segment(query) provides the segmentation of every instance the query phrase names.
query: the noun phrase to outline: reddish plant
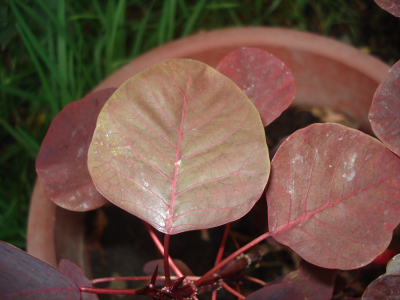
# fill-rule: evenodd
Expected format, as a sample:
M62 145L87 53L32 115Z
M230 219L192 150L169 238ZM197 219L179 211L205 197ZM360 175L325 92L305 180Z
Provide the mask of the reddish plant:
M237 282L245 268L259 261L267 251L256 245L271 236L277 241L290 247L303 258L298 270L268 284L254 278L249 278L265 286L245 299L332 299L338 269L347 270L359 268L371 262L386 249L391 239L393 229L400 223L400 159L389 150L395 138L381 139L390 144L389 149L379 141L359 131L336 124L314 124L294 133L283 142L272 161L269 181L270 164L263 126L269 124L289 106L295 95L295 83L290 70L278 59L260 49L242 48L226 56L215 70L201 62L181 59L166 60L139 73L117 88L99 91L68 105L54 120L43 143L37 162L38 173L50 198L64 208L81 211L97 208L108 200L143 220L156 245L164 255L164 267L159 276L157 262L147 263L146 268L154 267L152 276L89 280L76 265L62 260L58 270L5 243L0 242L0 298L5 299L92 299L97 294L149 295L156 299L187 299L223 287L241 299L246 298L228 284ZM169 236L186 231L210 228L228 224L214 268L200 277L193 276L184 263L172 260L169 256ZM245 215L261 197L266 188L269 231L222 260L222 254L229 231L229 224ZM400 273L396 256L389 264L391 270L367 289L363 299L384 299L378 297L398 291ZM376 93L370 117L381 125L382 106L374 102L390 104L397 99L379 92L383 90L389 95L397 94L400 79L392 77L399 69L398 63ZM121 280L149 280L145 288L120 290L98 288L91 286L102 281ZM154 233L152 227L165 234L164 247ZM159 280L165 281L165 287L158 286ZM85 118L79 115L84 110Z

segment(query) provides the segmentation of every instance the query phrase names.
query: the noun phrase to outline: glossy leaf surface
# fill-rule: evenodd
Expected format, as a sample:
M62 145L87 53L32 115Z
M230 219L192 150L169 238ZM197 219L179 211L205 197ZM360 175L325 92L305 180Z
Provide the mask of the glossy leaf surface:
M297 286L301 289L306 300L331 300L335 282L337 274L337 270L327 269L316 266L309 263L302 259L299 266L299 270L291 272L285 276L282 283L288 283L293 284Z
M89 173L87 165L87 153L96 125L98 115L104 104L116 89L110 88L92 93L86 96L81 100L70 103L59 113L53 121L42 143L41 148L36 161L36 169L38 174L42 181L46 193L51 200L63 208L75 211L85 211L97 208L108 202L99 192L94 185Z
M243 47L227 55L219 64L216 69L236 83L254 104L259 111L264 126L266 126L274 120L291 104L295 96L296 88L293 76L289 68L284 63L274 56L260 49Z
M387 265L386 270L386 274L396 275L400 275L400 254L398 254L391 259Z
M368 135L341 125L329 124L314 124L296 132L284 142L273 159L271 170L272 175L267 192L270 232L277 241L289 246L308 262L326 268L351 269L360 267L367 264L386 249L391 239L393 230L400 221L400 160L381 143Z
M382 275L371 283L367 288L362 296L362 300L400 300L400 275Z
M278 284L269 285L255 292L246 298L246 300L303 300L304 298L303 294L300 288L294 285L285 283L280 283Z
M377 137L391 150L398 155L400 155L400 60L390 69L388 74L384 81L380 84L375 93L368 116L373 130Z
M97 127L89 151L89 169L97 189L113 203L146 221L163 233L174 234L185 231L213 227L235 220L247 213L262 194L269 174L269 162L263 127L256 108L235 84L207 65L193 60L173 59L162 62L147 69L128 80L119 88L105 105L99 116Z
M52 300L56 299L61 300L80 300L80 290L70 279L53 267L31 256L15 247L0 241L0 299L7 299Z
M62 259L59 264L58 268L60 272L61 272L74 282L78 287L92 287L92 282L88 279L83 271L76 265L70 261L65 259ZM82 292L81 295L81 300L98 300L98 298L96 294Z
M397 17L400 17L400 0L374 0L380 7Z

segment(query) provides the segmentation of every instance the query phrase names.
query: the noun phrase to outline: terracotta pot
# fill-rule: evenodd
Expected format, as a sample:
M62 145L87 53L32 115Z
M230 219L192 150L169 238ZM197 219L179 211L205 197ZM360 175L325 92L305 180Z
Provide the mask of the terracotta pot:
M117 87L130 77L144 69L166 58L188 58L202 61L213 67L228 53L242 46L257 47L266 50L279 58L292 70L297 86L297 93L293 104L330 107L335 110L341 112L358 121L363 131L372 132L367 117L369 108L374 92L389 70L389 66L377 59L360 51L355 48L332 39L313 34L285 29L269 28L236 28L218 30L205 33L201 33L166 44L139 57L118 70L97 86L95 90L111 87ZM55 206L45 195L40 181L37 181L32 197L29 215L27 249L29 253L53 265L62 258L70 259L86 270L84 256L84 231L83 227L84 213L71 212Z

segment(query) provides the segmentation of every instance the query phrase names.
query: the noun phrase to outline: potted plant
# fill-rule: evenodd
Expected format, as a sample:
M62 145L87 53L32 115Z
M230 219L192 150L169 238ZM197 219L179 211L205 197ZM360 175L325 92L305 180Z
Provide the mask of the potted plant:
M382 144L358 131L334 124L312 125L295 133L283 142L272 162L272 173L267 189L269 231L221 261L222 250L217 258L215 267L200 278L185 277L168 256L169 236L183 231L208 228L233 221L248 211L258 199L267 181L269 166L261 122L246 95L257 108L265 127L290 104L294 96L294 81L288 68L279 60L259 49L241 48L226 56L217 67L218 72L201 63L191 60L166 60L138 74L118 88L99 91L66 108L53 123L53 129L44 143L42 156L38 160L38 171L46 182L47 193L60 205L77 210L84 210L100 206L104 201L86 181L87 175L60 177L60 172L75 172L82 154L89 149L75 143L76 138L62 145L67 136L81 135L80 142L92 139L91 121L81 129L70 123L69 115L78 116L77 107L85 108L95 120L101 110L89 152L89 170L98 190L111 201L143 219L165 234L164 249L150 228L153 239L164 254L165 289L156 288L157 268L146 287L138 290L113 291L94 288L79 268L67 261L62 261L59 267L62 273L2 243L3 265L16 264L20 257L29 268L16 275L26 278L45 276L58 277L40 292L45 296L50 290L78 297L92 297L87 293L114 293L151 295L158 299L184 299L222 286L241 298L245 298L226 285L225 281L236 280L245 268L265 253L253 246L271 236L296 251L305 260L300 263L300 269L261 289L246 299L268 299L279 294L278 299L301 299L318 294L325 299L331 298L338 269L354 269L369 263L388 246L393 228L399 223L397 194L399 159ZM393 99L398 89L398 63L376 92L370 116L375 133L396 153L396 141L392 134L395 119ZM364 294L363 299L377 299L386 293L398 293L399 264L396 258L389 264L387 274L380 278ZM60 164L60 152L72 146L77 166L71 168L71 157ZM3 268L10 277L15 276L16 267ZM169 264L179 278L172 283ZM68 178L76 185L80 183L83 188L72 188ZM32 266L43 270L32 274ZM176 154L170 163L169 152ZM171 131L177 134L177 141L172 137ZM215 214L216 210L223 210L224 214ZM361 127L368 127L360 119ZM2 296L13 296L8 291ZM352 108L348 108L347 113L351 115ZM222 244L226 242L227 229ZM60 169L54 172L56 163ZM29 288L21 291L29 294Z

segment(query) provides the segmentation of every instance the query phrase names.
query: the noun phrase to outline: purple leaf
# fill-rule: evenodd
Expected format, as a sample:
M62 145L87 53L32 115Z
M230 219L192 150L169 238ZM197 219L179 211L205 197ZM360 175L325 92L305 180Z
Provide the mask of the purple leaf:
M302 290L305 299L314 300L331 300L335 282L337 274L337 270L326 269L313 265L309 263L302 259L299 266L299 270L290 273L285 276L283 283L288 283L293 284L297 286Z
M53 267L31 256L15 247L0 241L0 299L5 299L53 300L81 300L81 293L79 289L70 279Z
M291 104L294 98L296 90L295 82L292 74L290 70L284 63L274 56L263 50L255 48L247 48L243 47L227 55L219 64L216 69L236 83L254 104L259 111L264 126L266 126L274 120Z
M118 89L105 105L99 116L98 122L89 151L89 169L96 186L101 193L116 205L141 218L163 233L174 234L185 231L214 227L240 218L250 210L263 192L269 173L269 162L263 127L256 108L234 83L209 66L193 60L171 59L162 62L147 69L128 80Z
M373 130L377 137L391 150L398 155L400 155L400 97L400 60L392 67L384 81L380 84L375 93L374 96L369 113L369 118Z
M400 275L382 275L371 283L367 288L362 296L362 300L396 300L400 299Z
M386 270L386 274L395 275L400 275L400 254L398 254L391 259L387 265Z
M255 292L246 298L246 300L303 300L304 298L303 294L300 288L294 285L285 283L279 283L277 284L269 285Z
M352 269L366 265L386 249L391 239L393 230L400 221L400 160L381 143L373 138L359 131L348 128L338 124L314 124L296 132L284 142L273 159L271 170L272 175L267 192L270 232L277 241L290 247L310 263L327 268Z
M374 0L381 8L387 11L397 17L400 17L400 0Z
M86 276L82 270L76 265L70 261L65 259L62 259L59 264L59 265L58 269L65 275L69 278L79 287L92 287L92 283ZM96 294L82 292L81 297L82 295L82 300L98 300L98 298Z
M108 202L99 192L94 185L89 173L87 166L87 153L95 128L98 115L104 104L116 89L109 88L86 95L82 100L73 102L67 105L56 117L53 121L44 139L36 161L36 169L39 176L42 181L46 193L51 200L63 208L75 211L85 211L97 208Z

